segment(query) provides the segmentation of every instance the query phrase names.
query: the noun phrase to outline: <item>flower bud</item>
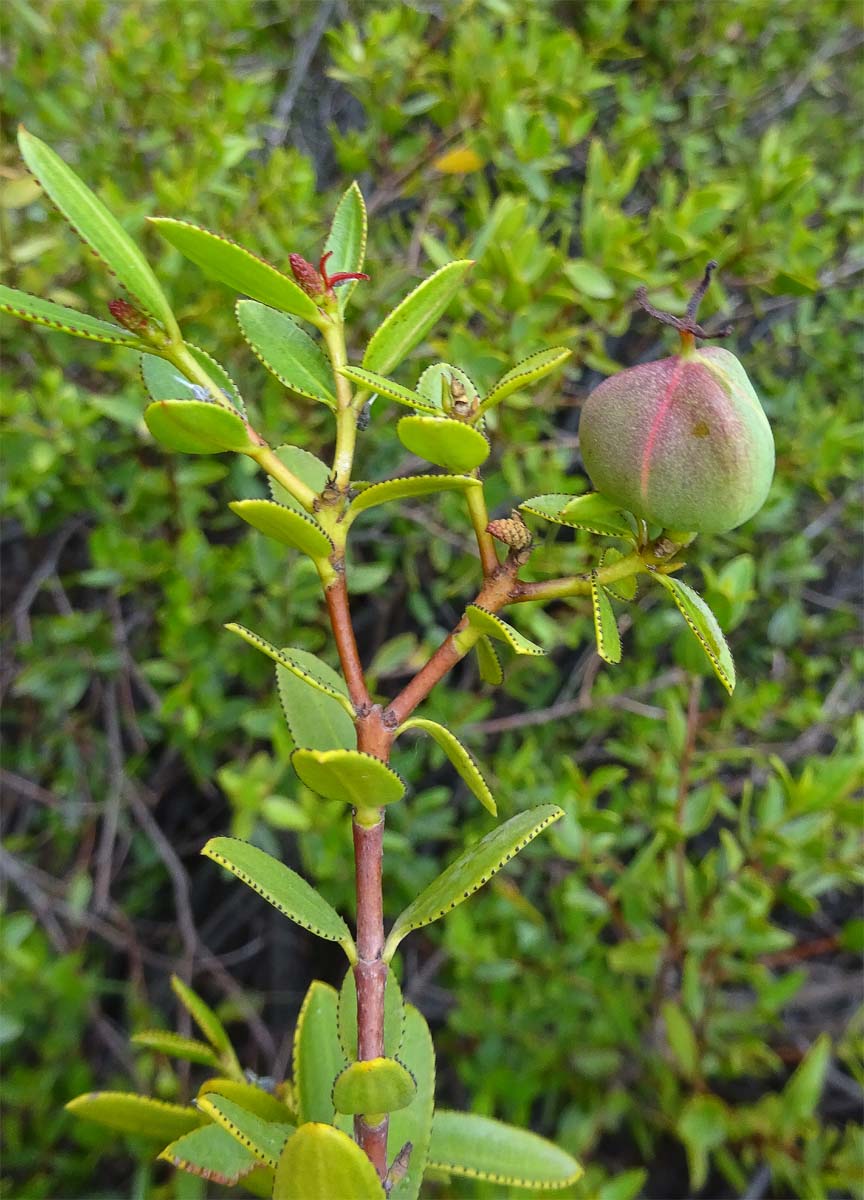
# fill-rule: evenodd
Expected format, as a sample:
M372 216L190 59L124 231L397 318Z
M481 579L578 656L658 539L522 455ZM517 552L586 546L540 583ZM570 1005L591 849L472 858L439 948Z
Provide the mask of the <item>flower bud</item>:
M774 445L771 430L758 398L740 362L729 351L718 347L695 348L694 336L708 336L695 322L695 304L691 303L687 321L671 320L682 333L682 353L622 371L601 383L584 403L579 430L584 465L597 491L648 522L676 530L709 533L728 531L752 517L764 504L774 471ZM702 293L710 276L710 267L701 286Z

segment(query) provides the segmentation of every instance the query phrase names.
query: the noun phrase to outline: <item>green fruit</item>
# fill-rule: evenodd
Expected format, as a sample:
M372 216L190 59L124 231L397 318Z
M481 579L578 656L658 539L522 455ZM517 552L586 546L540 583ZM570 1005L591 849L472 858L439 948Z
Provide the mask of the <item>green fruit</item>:
M744 523L760 509L768 494L774 470L774 445L771 430L758 398L739 361L727 350L716 347L693 349L691 338L681 354L625 370L606 380L593 391L584 405L579 430L584 465L597 491L647 521L671 529L707 533L723 532Z

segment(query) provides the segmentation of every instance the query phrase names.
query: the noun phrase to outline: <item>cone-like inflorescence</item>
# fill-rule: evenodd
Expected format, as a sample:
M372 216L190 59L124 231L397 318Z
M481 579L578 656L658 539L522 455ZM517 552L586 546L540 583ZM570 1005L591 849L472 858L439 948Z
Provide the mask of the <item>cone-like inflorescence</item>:
M682 343L680 354L622 371L604 382L586 399L579 429L584 464L596 490L648 522L673 530L709 533L730 530L752 517L764 504L774 473L774 445L771 430L758 398L739 360L720 347L695 348L695 338L711 336L695 321L697 307L716 264L711 263L682 320L651 308L640 289L639 300L651 314L680 330Z

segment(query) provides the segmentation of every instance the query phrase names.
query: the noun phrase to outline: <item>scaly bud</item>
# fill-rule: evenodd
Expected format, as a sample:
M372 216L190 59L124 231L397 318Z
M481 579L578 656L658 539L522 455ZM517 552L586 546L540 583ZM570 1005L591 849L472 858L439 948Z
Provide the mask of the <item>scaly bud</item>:
M326 289L324 281L318 270L309 262L299 254L291 253L289 257L289 265L296 281L305 293L314 299L320 297Z
M710 263L682 319L649 306L642 288L637 294L640 304L654 316L679 330L682 344L680 354L619 372L596 387L584 404L578 431L584 464L596 490L648 522L670 529L698 532L723 532L744 523L762 507L770 488L774 467L774 445L771 430L756 394L740 362L728 351L720 347L695 348L695 338L712 337L696 321L696 312L716 264Z
M517 510L512 510L510 518L490 521L486 528L487 532L513 550L520 551L526 550L531 546L532 540L530 531Z
M111 314L118 323L131 332L143 337L154 334L155 330L147 316L128 301L124 299L115 299L108 302L107 306Z

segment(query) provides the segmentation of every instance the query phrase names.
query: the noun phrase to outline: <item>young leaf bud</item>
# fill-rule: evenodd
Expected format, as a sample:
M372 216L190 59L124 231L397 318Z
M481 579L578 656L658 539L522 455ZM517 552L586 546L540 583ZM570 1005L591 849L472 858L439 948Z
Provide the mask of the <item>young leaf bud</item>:
M682 347L677 355L624 370L601 383L585 401L578 431L585 468L597 491L647 521L671 529L707 533L729 531L752 517L764 504L774 473L774 445L771 430L758 398L740 362L728 351L718 347L695 348L695 338L711 336L695 322L696 310L716 264L711 263L682 320L652 308L640 288L639 301L654 316L680 330Z

